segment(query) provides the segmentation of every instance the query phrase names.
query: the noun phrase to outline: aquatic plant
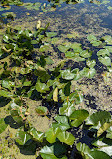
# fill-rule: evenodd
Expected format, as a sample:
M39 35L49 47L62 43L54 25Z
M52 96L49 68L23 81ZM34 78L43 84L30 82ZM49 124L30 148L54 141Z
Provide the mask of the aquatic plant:
M95 64L96 66L96 59L93 59L92 56L93 52L91 50L83 49L80 43L76 43L62 44L58 45L59 51L65 53L65 58L56 66L52 69L48 69L47 65L53 63L52 59L45 53L47 46L44 42L44 38L51 38L51 41L58 34L55 32L47 32L48 24L45 28L41 28L40 22L38 21L37 27L34 33L29 30L16 29L8 27L6 33L3 37L3 44L0 50L0 60L1 64L0 83L1 84L0 91L0 95L3 101L8 100L10 113L13 119L16 123L20 124L20 128L18 129L15 137L15 141L20 145L29 145L35 142L41 143L41 147L40 154L43 159L49 158L51 159L55 159L59 158L63 159L82 156L82 158L91 158L98 159L102 158L106 159L111 158L112 155L111 150L112 146L110 142L112 138L112 125L111 116L109 112L105 111L101 111L91 114L86 110L82 109L76 110L74 105L80 104L83 99L83 94L81 90L77 90L71 91L72 81L81 79L85 77L89 78L93 78L96 73ZM56 115L50 129L49 129L44 133L37 130L30 123L27 119L28 114L28 107L25 102L25 99L29 98L33 98L34 94L38 98L56 102L62 105L59 109L59 115ZM94 47L98 47L97 55L97 59L102 65L106 67L108 72L111 73L111 60L110 55L112 52L112 36L105 36L98 40L95 36L89 34L87 38ZM64 65L69 59L76 62L85 61L85 65L83 69L78 68L72 69L68 68L64 70ZM85 130L88 134L89 140L93 141L87 145L85 143L81 143L79 139L76 140L75 137L78 130L82 131L81 132L83 136ZM46 107L41 106L36 108L37 115L47 115L48 111ZM0 119L0 134L5 130L7 126L6 117ZM39 52L35 52L33 48L38 48ZM76 131L72 131L72 129L76 129ZM77 138L81 138L80 134Z

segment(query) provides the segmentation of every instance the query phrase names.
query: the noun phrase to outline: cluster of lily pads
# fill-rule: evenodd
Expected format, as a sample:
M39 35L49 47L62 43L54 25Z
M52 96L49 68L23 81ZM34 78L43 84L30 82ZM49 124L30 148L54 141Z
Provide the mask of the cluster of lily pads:
M17 131L14 141L20 145L28 146L34 144L36 149L36 145L38 142L41 146L39 154L43 159L56 159L79 158L110 159L112 156L112 118L110 113L106 111L101 111L91 114L86 110L82 109L76 110L75 105L80 104L83 100L83 92L77 89L73 90L71 89L73 80L77 81L83 78L93 78L96 73L96 63L98 62L106 68L108 73L112 73L111 64L111 60L110 56L112 52L112 37L107 35L99 39L92 35L88 35L87 39L93 47L97 47L97 61L93 57L94 52L90 49L84 49L79 42L56 44L57 32L47 32L48 24L44 29L40 25L41 21L38 21L37 28L34 32L27 30L21 30L20 28L16 28L7 27L6 33L3 37L3 41L0 50L0 97L2 101L8 101L9 108L11 116L16 123L20 124L20 127ZM29 106L24 102L27 98L44 100L55 103L60 103L59 114L55 116L50 128L44 133L39 131L28 121L27 117L29 114L28 110ZM50 56L46 52L51 44L55 47L57 47L59 51L65 54L65 58L60 63L54 67L50 68L48 66L53 64L54 62ZM85 62L85 65L82 69L77 67L73 69L64 67L69 60L76 62ZM80 134L76 140L77 129L81 130L83 136L85 129L91 142L87 145L81 141L81 137ZM47 107L44 106L40 106L35 109L38 115L47 115L49 111ZM7 127L6 117L0 119L0 133L2 133Z

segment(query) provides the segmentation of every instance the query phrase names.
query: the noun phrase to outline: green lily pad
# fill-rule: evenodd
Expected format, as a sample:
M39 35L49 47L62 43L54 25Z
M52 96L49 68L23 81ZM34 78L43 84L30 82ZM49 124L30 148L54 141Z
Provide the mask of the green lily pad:
M29 129L28 132L32 137L35 141L43 142L44 134L43 132L38 131L33 127Z
M44 84L46 83L42 83L39 81L37 81L36 86L36 90L41 93L45 93L50 90L48 85Z
M32 136L28 134L25 132L20 130L18 131L17 132L15 138L16 142L20 145L29 145L30 143L31 137Z
M61 132L57 135L57 138L62 142L66 143L68 145L73 145L75 138L71 133L67 132L63 132L65 131Z
M81 109L79 110L75 110L69 117L70 120L73 120L71 123L72 126L77 127L82 124L82 123L89 115L88 111L84 110L85 109Z
M55 37L57 34L57 32L46 32L47 37Z
M61 73L62 78L68 80L72 80L74 78L74 74L72 73L71 73L70 69L66 69L68 70L62 70L60 71Z
M48 113L48 109L46 107L42 106L38 106L36 109L37 114L42 115L46 115Z
M107 66L111 66L111 59L107 56L103 57L99 57L98 59L102 64Z
M5 123L4 118L0 118L0 135L3 131L4 132L8 125Z
M56 142L56 138L59 132L61 132L61 130L57 127L56 129L52 128L50 128L46 131L45 136L46 134L46 139L49 143L53 143Z

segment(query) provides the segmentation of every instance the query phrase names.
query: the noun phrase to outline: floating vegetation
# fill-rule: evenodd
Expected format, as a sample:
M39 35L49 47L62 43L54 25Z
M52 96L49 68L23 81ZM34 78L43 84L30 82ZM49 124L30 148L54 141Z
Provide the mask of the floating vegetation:
M69 16L69 28L72 24L75 29L71 28L68 30L66 23L68 23L67 18L65 15L65 21L60 22L60 19L53 19L57 29L49 23L50 19L47 12L52 11L47 8L53 8L53 6L65 3L71 4L82 3L82 0L68 1L63 0L55 1L51 0L49 4L37 2L24 4L24 7L29 10L35 10L39 11L43 10L43 16L45 16L47 23L44 27L40 14L34 19L32 27L30 21L27 22L28 26L24 23L24 29L21 29L23 21L21 23L21 27L11 27L8 23L6 30L3 35L0 45L0 109L1 113L0 124L0 150L2 158L16 158L18 154L23 153L23 159L27 153L26 157L35 158L37 157L45 159L66 159L70 158L111 159L112 155L112 146L111 142L112 138L112 116L108 107L109 111L103 110L98 111L96 110L91 112L88 106L90 106L92 101L91 92L86 89L87 93L85 95L84 89L85 85L82 81L86 81L86 86L96 90L101 86L96 80L96 76L100 77L103 82L109 82L111 86L110 78L112 75L112 36L105 32L102 36L95 33L94 34L85 32L86 36L83 38L81 30L80 32L76 29L79 24L76 20L75 23ZM16 16L13 12L6 12L1 15L6 18L10 18L14 20ZM44 127L42 122L43 118L47 121L45 124L47 128L40 131L39 124ZM89 100L89 104L85 103L83 108L80 106L87 97ZM107 4L107 1L98 1L94 0L90 3L96 3L100 4L99 2ZM107 84L103 85L108 91L105 93L111 94ZM84 9L82 14L86 17L87 13ZM7 152L12 148L16 152ZM63 32L59 25L66 29ZM91 27L98 20L91 23ZM93 88L93 83L96 82L95 88ZM34 105L29 102L30 100L34 102ZM75 14L74 19L79 17ZM97 92L97 99L100 93ZM7 4L11 4L11 2L7 1ZM84 20L86 25L88 21ZM38 117L41 118L39 123ZM101 70L100 75L98 72ZM57 13L54 14L56 17ZM107 104L105 101L104 105Z

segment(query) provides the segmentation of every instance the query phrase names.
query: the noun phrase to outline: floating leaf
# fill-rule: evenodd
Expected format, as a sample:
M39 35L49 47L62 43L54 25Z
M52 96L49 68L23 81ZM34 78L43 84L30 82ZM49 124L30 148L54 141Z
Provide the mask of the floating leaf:
M88 58L92 56L92 52L88 52L88 50L82 50L84 51L80 52L80 56L86 58Z
M36 109L36 112L40 115L46 115L48 113L48 109L46 107L42 106L38 106Z
M50 90L48 85L44 84L46 83L41 83L39 80L36 84L36 90L41 93L47 93L45 92Z
M33 127L29 129L28 132L32 137L35 141L43 142L44 134L43 132L38 131Z
M5 123L4 118L0 118L0 135L3 131L4 132L8 125Z
M97 137L98 137L111 126L112 126L112 122L108 123L105 123L101 126L97 132Z
M72 102L74 101L76 104L80 104L83 100L83 96L82 92L80 92L76 90L75 92L71 93L69 97L69 101Z
M110 113L106 111L99 111L95 113L94 113L90 116L87 118L86 123L88 125L93 125L94 128L99 129L102 125L103 127L103 125L106 121L108 123L110 121L111 117Z
M75 138L71 133L67 132L63 132L65 131L61 132L57 135L57 138L62 142L66 143L68 145L73 145Z
M101 56L105 57L106 55L109 56L110 56L110 54L108 50L106 49L101 49L97 52L97 56Z
M10 90L12 89L10 88L15 86L15 83L7 79L6 80L2 80L1 85L2 83L2 87L7 88Z
M61 115L65 115L69 117L73 112L74 112L75 108L73 104L74 103L72 103L68 101L66 101L65 103L64 101L63 107L60 107L59 110L59 114Z
M47 37L55 37L57 34L57 32L46 32Z
M58 142L56 143L55 143L51 146L45 146L40 150L40 154L43 159L60 159L58 158L63 159L68 159L64 157L60 158L61 155L62 157L62 153L63 155L66 151L66 147L60 143ZM59 156L59 158L55 157L58 156Z
M74 78L74 74L72 73L71 73L70 69L65 69L67 70L62 70L60 71L61 73L62 78L68 80L72 80Z
M104 152L93 149L90 150L90 149L85 143L81 144L83 143L78 143L76 147L79 152L80 152L83 157L83 158L92 159L111 159L110 156L105 153Z
M93 68L96 64L96 61L94 60L88 60L87 59L86 64L89 68Z
M67 46L61 45L59 45L58 48L61 52L65 53L66 52L70 49L70 46L65 45Z
M57 115L57 117L56 115L54 119L58 122L56 122L52 123L52 127L55 128L59 127L60 129L65 131L66 130L70 128L70 126L68 122L68 118L65 116L61 116Z
M79 110L75 110L69 117L70 120L73 120L71 123L72 126L77 127L82 124L82 123L89 115L88 111L84 110L85 109L81 109Z
M111 59L107 56L103 57L99 57L98 59L102 64L107 66L111 66Z
M84 72L82 72L83 76L90 78L94 77L95 73L96 75L96 70L93 68L89 68L91 69L84 67L82 71Z
M87 39L90 41L96 41L98 39L93 35L91 34L87 36Z
M29 145L30 143L31 137L32 136L23 131L19 130L16 134L15 138L16 142L20 145Z
M0 90L0 96L7 97L12 97L13 95L12 96L11 92L3 90Z
M52 128L50 128L46 131L45 136L46 134L46 140L50 143L54 143L56 140L56 138L59 132L61 132L61 130L57 127L56 129Z

